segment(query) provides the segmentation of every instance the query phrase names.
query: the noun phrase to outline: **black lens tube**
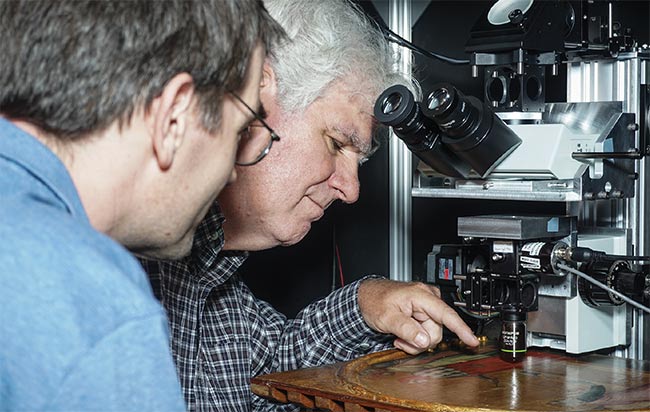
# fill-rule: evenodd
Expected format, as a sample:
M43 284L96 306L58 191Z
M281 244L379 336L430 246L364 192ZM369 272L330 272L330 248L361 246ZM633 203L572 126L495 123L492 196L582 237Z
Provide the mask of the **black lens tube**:
M406 144L410 151L428 165L438 172L449 177L468 178L470 173L470 167L444 145L438 127L435 122L423 115L420 106L416 101L412 93L404 85L394 85L385 90L376 101L374 109L375 118L382 124L392 127L395 134Z
M436 86L428 96L422 107L422 111L425 117L433 119L442 133L441 141L447 146L483 178L490 174L492 170L521 144L521 140L489 107L473 96L465 96L452 85L443 83Z

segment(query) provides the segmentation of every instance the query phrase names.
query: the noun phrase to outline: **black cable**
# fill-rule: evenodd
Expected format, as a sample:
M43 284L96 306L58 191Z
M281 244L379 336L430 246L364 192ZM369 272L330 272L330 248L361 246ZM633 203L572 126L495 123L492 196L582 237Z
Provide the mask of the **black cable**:
M636 262L645 261L650 262L650 256L621 255L614 255L584 247L572 247L570 250L570 260L578 262L589 262L609 260L617 260L638 261Z
M641 262L650 262L650 256L645 256L623 255L614 255L606 254L603 258L610 260L623 260Z
M468 64L471 62L468 60L463 60L452 58L429 51L421 48L417 46L395 33L387 27L381 24L381 29L384 35L387 40L394 43L407 48L426 57L433 58L443 61L450 64Z

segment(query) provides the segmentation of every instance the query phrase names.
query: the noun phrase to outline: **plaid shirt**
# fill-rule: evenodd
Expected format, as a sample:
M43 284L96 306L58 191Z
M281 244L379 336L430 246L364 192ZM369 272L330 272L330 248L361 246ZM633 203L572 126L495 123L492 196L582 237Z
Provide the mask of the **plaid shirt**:
M190 411L214 410L239 412L250 411L279 411L298 410L297 405L278 405L251 393L250 378L261 374L314 366L352 359L364 354L388 348L390 342L389 337L375 333L366 326L357 304L358 281L349 285L310 305L301 311L296 318L289 320L266 302L258 300L235 272L247 257L247 253L220 253L224 242L222 224L224 219L216 202L197 230L191 256L179 261L141 261L150 277L154 292L167 311L171 330L171 345L184 395Z

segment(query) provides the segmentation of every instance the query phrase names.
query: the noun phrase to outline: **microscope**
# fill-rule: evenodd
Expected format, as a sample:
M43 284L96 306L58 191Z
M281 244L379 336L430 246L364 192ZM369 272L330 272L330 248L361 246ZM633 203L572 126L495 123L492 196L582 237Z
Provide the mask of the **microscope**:
M409 89L398 84L385 90L375 102L375 118L394 132L420 161L413 177L413 197L503 200L505 215L458 216L458 243L434 245L428 256L426 281L439 286L444 298L465 315L476 319L525 319L525 346L547 347L577 354L606 349L619 351L618 356L640 357L650 334L646 320L650 312L650 250L648 214L648 169L650 108L650 49L638 45L629 29L611 19L617 2L592 0L586 1L498 0L473 25L466 47L474 77L484 72L483 99L465 95L450 83L437 84L419 102ZM565 215L521 215L507 207L508 201L557 202L565 203ZM561 64L567 68L566 102L546 102L546 78L557 74Z

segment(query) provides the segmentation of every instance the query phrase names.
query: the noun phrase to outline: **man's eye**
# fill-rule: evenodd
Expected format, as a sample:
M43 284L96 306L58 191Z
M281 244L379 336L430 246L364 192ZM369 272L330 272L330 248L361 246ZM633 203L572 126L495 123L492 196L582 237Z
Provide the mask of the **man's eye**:
M344 149L344 144L339 141L335 138L331 136L327 135L326 137L329 150L334 154L340 152Z
M251 125L249 124L239 132L240 140L243 141L249 140L251 136L251 130L250 132Z

